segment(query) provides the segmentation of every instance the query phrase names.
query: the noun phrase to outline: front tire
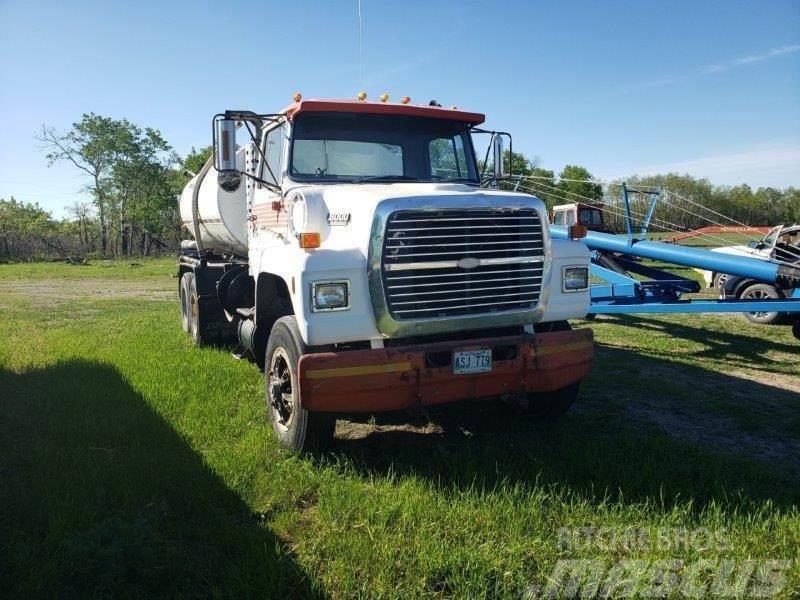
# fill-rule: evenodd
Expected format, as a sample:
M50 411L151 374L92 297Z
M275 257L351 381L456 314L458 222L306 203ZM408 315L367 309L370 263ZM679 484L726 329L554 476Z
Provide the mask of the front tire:
M772 285L764 284L754 284L747 287L740 296L741 300L760 300L779 299L784 297L782 293ZM782 313L774 311L772 312L752 312L744 314L745 318L752 323L757 324L775 324L781 319Z
M528 394L526 398L527 402L526 414L538 421L551 423L557 421L566 414L579 395L580 382L576 382L566 387L552 392L541 392Z
M335 425L335 415L326 413L310 412L301 407L298 374L297 370L300 357L308 351L302 339L294 316L285 316L277 320L273 327L268 340L265 358L265 396L268 416L274 432L281 445L294 452L304 452L324 449L332 441Z
M554 422L561 418L570 408L577 398L579 392L580 382L576 382L556 391L531 393L526 395L523 405L526 414L536 420L547 422ZM536 324L536 332L549 332L568 331L573 329L567 320Z

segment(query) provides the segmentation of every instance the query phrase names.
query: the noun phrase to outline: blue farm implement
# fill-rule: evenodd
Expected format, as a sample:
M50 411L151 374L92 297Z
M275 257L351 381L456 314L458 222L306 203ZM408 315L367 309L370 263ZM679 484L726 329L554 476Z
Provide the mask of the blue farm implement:
M622 195L627 233L618 235L603 232L583 230L584 236L580 238L592 253L591 273L592 277L590 314L667 313L764 313L775 312L787 315L793 323L793 334L800 339L800 260L793 264L751 256L729 254L646 239L648 225L658 198L658 193L654 191L642 223L634 224L627 196L629 190L622 186ZM785 291L782 298L712 299L683 299L684 294L700 292L700 285L696 281L644 263L642 259L664 264L688 267L774 285ZM551 225L551 234L554 239L569 239L576 236L569 226Z

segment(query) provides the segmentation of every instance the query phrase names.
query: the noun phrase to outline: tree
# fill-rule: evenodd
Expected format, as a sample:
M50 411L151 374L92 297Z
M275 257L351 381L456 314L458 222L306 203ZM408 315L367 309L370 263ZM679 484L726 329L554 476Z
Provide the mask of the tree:
M114 240L116 252L130 253L134 226L131 220L130 204L142 199L142 194L152 193L154 173L161 177L168 167L170 146L157 130L150 128L142 129L126 119L118 120L90 113L86 114L65 133L60 133L52 127L43 126L37 138L43 143L49 165L59 161L68 161L85 174L89 180L87 188L92 195L99 219L102 253L108 253L110 241Z
M552 195L557 192L554 179L554 171L538 167L533 168L530 174L530 178L527 183L533 193L546 204L549 212L554 204L558 204L559 200Z
M202 168L212 153L212 147L209 145L198 150L193 147L182 163L183 169L195 174L199 173Z
M61 255L65 254L64 248L51 238L55 225L49 212L42 209L38 204L18 201L12 196L10 200L0 199L0 256L11 258L29 258L43 255L48 249Z
M566 165L558 176L560 180L558 186L562 193L566 196L573 202L599 201L603 199L603 188L601 184L594 182L594 178L586 168L576 165Z

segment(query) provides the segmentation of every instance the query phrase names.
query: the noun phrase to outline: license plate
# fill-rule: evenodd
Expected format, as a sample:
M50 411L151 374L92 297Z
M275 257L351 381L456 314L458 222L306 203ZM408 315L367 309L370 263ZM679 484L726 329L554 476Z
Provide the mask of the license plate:
M465 374L487 372L492 370L492 351L488 349L486 350L462 351L457 351L453 353L453 374Z

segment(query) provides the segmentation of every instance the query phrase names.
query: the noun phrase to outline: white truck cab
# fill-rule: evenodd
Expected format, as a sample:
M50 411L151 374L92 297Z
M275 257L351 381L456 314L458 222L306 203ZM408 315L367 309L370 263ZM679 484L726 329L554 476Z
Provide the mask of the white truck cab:
M408 409L479 397L507 396L544 418L555 418L569 407L591 363L593 346L591 330L571 330L566 320L585 316L588 308L588 249L578 241L550 239L545 205L534 196L501 190L503 147L499 134L476 129L484 115L431 105L347 100L303 100L298 96L283 112L265 115L233 110L214 117L214 155L181 195L181 216L195 240L184 242L179 269L184 328L199 345L235 332L239 352L265 371L267 411L275 433L285 446L297 450L319 447L331 439L336 416ZM489 180L480 173L471 135L474 131L491 134L495 168Z

